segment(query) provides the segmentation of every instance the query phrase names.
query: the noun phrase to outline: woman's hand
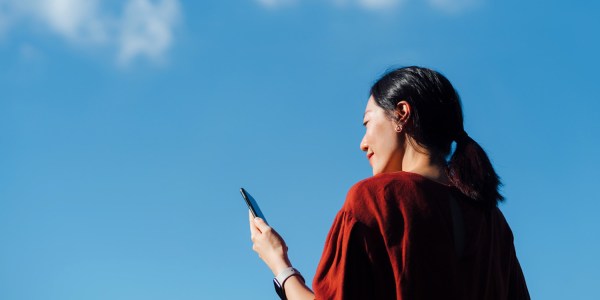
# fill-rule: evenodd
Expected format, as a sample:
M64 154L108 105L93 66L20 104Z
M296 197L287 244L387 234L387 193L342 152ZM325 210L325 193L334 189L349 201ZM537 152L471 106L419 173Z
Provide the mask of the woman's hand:
M292 266L287 255L287 251L288 249L284 241L280 235L260 218L254 218L250 212L249 215L250 227L251 235L251 239L253 243L253 250L258 253L259 257L264 261L276 277L283 269Z
M260 218L254 218L249 211L249 218L251 234L251 238L253 243L253 249L272 271L275 276L279 275L285 268L292 267L287 255L287 247L284 241L280 235ZM298 276L291 276L285 283L284 289L287 299L292 300L314 300L314 295L312 292Z

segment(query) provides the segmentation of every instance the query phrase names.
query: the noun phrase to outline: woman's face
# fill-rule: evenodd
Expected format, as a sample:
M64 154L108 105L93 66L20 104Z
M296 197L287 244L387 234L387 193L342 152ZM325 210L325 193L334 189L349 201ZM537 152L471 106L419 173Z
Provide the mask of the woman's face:
M381 173L398 171L402 170L402 165L403 149L400 142L400 136L396 130L396 123L388 116L384 110L376 104L372 96L368 100L364 115L363 123L366 128L366 131L360 146L361 150L366 152L370 164L373 170L373 176Z

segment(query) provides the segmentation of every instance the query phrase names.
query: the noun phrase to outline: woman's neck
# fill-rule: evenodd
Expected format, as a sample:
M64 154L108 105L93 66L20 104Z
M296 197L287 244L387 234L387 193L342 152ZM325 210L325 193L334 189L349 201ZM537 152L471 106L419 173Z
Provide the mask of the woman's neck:
M402 162L402 171L415 173L437 182L447 185L449 185L450 181L446 173L446 162L440 155L432 155L428 150L421 147L415 148L416 142L412 141L406 143L405 151Z

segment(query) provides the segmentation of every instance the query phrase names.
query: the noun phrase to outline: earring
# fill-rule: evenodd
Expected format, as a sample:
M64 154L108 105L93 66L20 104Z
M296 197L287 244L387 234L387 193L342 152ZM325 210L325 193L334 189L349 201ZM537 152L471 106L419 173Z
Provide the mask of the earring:
M403 128L402 124L397 124L395 128L395 131L399 133L403 130Z

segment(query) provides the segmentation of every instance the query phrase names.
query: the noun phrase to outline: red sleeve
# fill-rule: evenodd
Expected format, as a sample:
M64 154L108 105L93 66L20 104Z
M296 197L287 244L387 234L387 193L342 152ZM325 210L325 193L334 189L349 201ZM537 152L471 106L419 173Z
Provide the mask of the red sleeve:
M396 299L393 271L389 267L389 262L380 261L385 258L385 247L379 234L354 218L350 212L340 211L336 217L327 239L324 251L315 276L313 284L316 299L348 300L359 299Z

